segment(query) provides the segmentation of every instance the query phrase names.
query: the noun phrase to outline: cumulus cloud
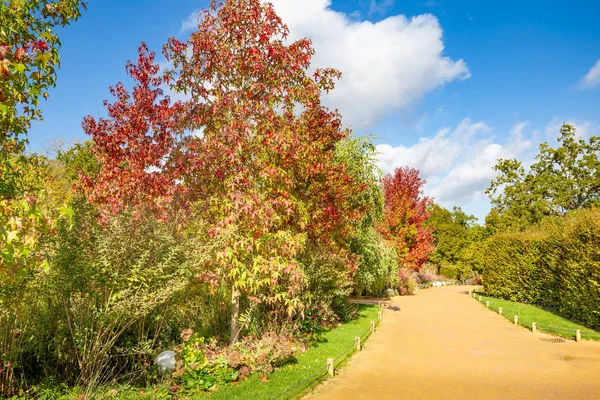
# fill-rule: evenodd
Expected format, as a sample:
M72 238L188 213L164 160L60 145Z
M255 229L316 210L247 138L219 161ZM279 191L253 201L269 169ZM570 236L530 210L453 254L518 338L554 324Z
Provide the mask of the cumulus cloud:
M422 138L414 146L391 146L387 144L381 144L376 147L379 152L379 166L385 174L403 166L409 166L419 170L421 174L428 182L425 188L425 194L434 198L437 202L448 208L458 204L466 205L473 202L486 201L485 189L489 186L490 181L495 175L493 168L499 158L523 158L532 146L532 142L526 138L524 131L528 126L528 122L521 122L513 126L505 143L499 143L490 127L485 122L475 122L466 118L455 129L443 128L435 136Z
M330 8L332 0L271 0L278 14L290 29L290 40L307 37L312 40L316 52L312 67L332 67L342 71L343 77L334 90L325 96L324 103L341 111L345 122L355 129L363 130L384 115L388 115L419 100L427 93L449 82L468 79L470 75L467 65L462 59L454 60L444 55L443 31L436 17L427 13L410 18L403 15L395 15L375 23L357 20L355 16L335 11ZM374 5L386 5L385 1L379 1Z
M587 74L581 79L580 84L580 88L585 89L593 89L600 85L600 58L591 68Z

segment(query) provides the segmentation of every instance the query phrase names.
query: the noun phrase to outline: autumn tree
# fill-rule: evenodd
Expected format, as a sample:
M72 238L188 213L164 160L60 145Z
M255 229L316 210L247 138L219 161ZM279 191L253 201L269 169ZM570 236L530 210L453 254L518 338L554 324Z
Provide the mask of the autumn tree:
M43 261L33 252L40 234L49 227L44 224L46 220L36 203L36 192L42 173L36 168L44 162L41 157L25 155L26 134L32 121L41 119L39 103L41 97L48 98L47 90L55 85L59 59L60 40L53 30L58 26L64 26L79 18L86 2L78 0L51 1L29 0L1 0L0 5L0 286L7 287L24 279L33 267L39 267Z
M232 300L231 341L235 341L239 333L238 318L241 295L253 295L269 306L281 306L289 316L302 309L300 295L305 277L299 258L307 242L322 241L334 247L341 247L353 221L361 218L362 207L353 207L352 198L366 188L354 185L344 165L335 162L335 145L350 133L343 129L339 113L325 109L320 102L321 91L331 90L340 73L332 69L317 69L311 77L308 72L314 51L308 38L287 44L288 30L270 4L264 4L259 0L228 0L222 3L215 1L201 15L197 29L185 44L172 38L165 47L165 54L175 67L167 75L177 91L191 94L187 110L186 130L193 132L202 129L202 138L191 137L186 148L190 161L185 180L198 200L196 204L202 232L210 239L201 259L208 270L231 288Z
M336 146L351 133L343 128L340 115L321 105L320 92L331 90L340 73L332 69L319 69L309 74L310 61L314 52L308 39L287 43L288 30L270 5L257 0L230 0L223 2L214 1L199 17L199 25L186 42L170 38L163 51L171 66L163 76L153 61L154 55L141 46L137 64L128 63L127 70L136 83L131 95L121 84L111 89L117 100L107 106L110 115L105 119L86 118L83 126L94 142L93 150L101 165L98 177L87 182L89 198L107 213L140 209L151 203L153 211L167 210L177 198L187 215L185 233L191 258L200 276L231 291L231 342L236 340L242 328L239 324L241 298L246 297L271 309L275 318L287 318L304 309L300 296L305 287L305 272L300 257L309 243L319 243L334 253L348 253L346 241L357 224L364 219L368 203L362 193L369 188L336 157ZM165 84L188 97L185 102L172 104L159 88ZM346 273L351 276L353 265L352 257L347 256Z
M428 209L431 204L431 199L424 196L422 189L426 181L419 177L419 172L412 168L405 167L395 169L394 173L388 173L383 179L384 204L383 219L380 229L385 238L391 242L395 248L401 263L405 267L418 271L427 260L434 248L433 243L432 229L424 224L430 216Z
M60 41L53 29L57 26L64 26L81 16L81 8L85 6L85 2L78 0L55 1L25 0L15 1L1 0L0 5L0 196L4 197L11 194L17 180L6 156L10 154L20 153L23 149L25 135L32 121L41 119L39 104L40 97L48 98L48 89L56 84L56 72L59 66L59 55Z

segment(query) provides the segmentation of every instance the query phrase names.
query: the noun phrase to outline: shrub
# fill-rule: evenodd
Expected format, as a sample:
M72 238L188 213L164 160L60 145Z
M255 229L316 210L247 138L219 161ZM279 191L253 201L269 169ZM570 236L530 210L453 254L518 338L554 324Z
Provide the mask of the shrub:
M446 262L442 262L440 268L440 275L450 279L456 279L458 278L459 270L457 265L455 264L451 264Z
M384 290L395 286L398 268L398 262L395 249L387 245L383 239L377 234L373 228L360 233L350 241L350 248L352 252L360 257L357 271L354 277L355 287L354 291L358 295L381 295Z
M418 291L419 285L417 279L417 273L411 270L407 269L401 269L398 273L398 291L400 295L414 295Z
M549 218L523 232L500 233L490 238L482 248L484 255L483 283L486 291L489 295L519 302L533 304L579 321L594 329L600 329L600 247L600 209L592 209L573 212L563 217Z

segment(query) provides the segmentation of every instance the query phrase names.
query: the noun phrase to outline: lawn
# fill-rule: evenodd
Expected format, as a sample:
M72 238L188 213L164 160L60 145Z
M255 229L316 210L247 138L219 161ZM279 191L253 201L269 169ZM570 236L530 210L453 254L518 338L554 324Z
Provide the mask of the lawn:
M577 323L561 317L551 312L543 310L534 306L486 296L481 293L475 292L475 298L478 300L481 295L481 302L485 307L486 301L490 301L490 309L497 312L501 306L503 309L502 315L512 321L514 320L514 316L518 315L518 324L530 329L534 321L538 330L569 339L574 339L576 330L580 330L582 339L593 340L600 341L600 332L595 331L585 327Z
M238 384L227 386L211 394L210 399L246 399L259 400L276 398L281 399L287 399L294 398L303 393L327 376L326 363L327 358L336 358L335 367L339 367L354 351L353 347L356 336L361 336L361 345L369 334L370 321L377 321L377 314L380 308L373 305L359 305L359 318L323 334L321 340L313 345L310 349L298 355L295 363L281 367L268 376L268 382L262 382L257 374ZM284 394L289 389L297 385L297 387Z

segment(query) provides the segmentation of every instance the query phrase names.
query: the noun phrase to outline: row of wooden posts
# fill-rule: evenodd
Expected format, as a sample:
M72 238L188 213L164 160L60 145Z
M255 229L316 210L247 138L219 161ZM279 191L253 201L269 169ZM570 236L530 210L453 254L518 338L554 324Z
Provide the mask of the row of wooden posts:
M332 377L335 375L334 358L327 358L327 368L328 374ZM361 342L361 337L356 335L354 345L356 350L359 351L362 349ZM379 307L382 309L378 313L378 320L380 324L383 318L383 309L382 307L383 303L379 303ZM375 332L375 321L371 320L370 323L370 332L373 333Z
M581 329L580 331L579 329L575 331L575 338L576 342L580 342L581 340ZM532 322L531 329L532 332L535 333L537 332L537 326L535 322ZM515 326L518 324L519 317L515 314L513 322ZM499 306L498 314L501 315L503 314L503 308ZM489 308L490 304L489 300L487 301L486 302L486 307ZM480 302L482 301L482 296L478 296L479 303ZM471 296L475 298L475 293L471 291Z

